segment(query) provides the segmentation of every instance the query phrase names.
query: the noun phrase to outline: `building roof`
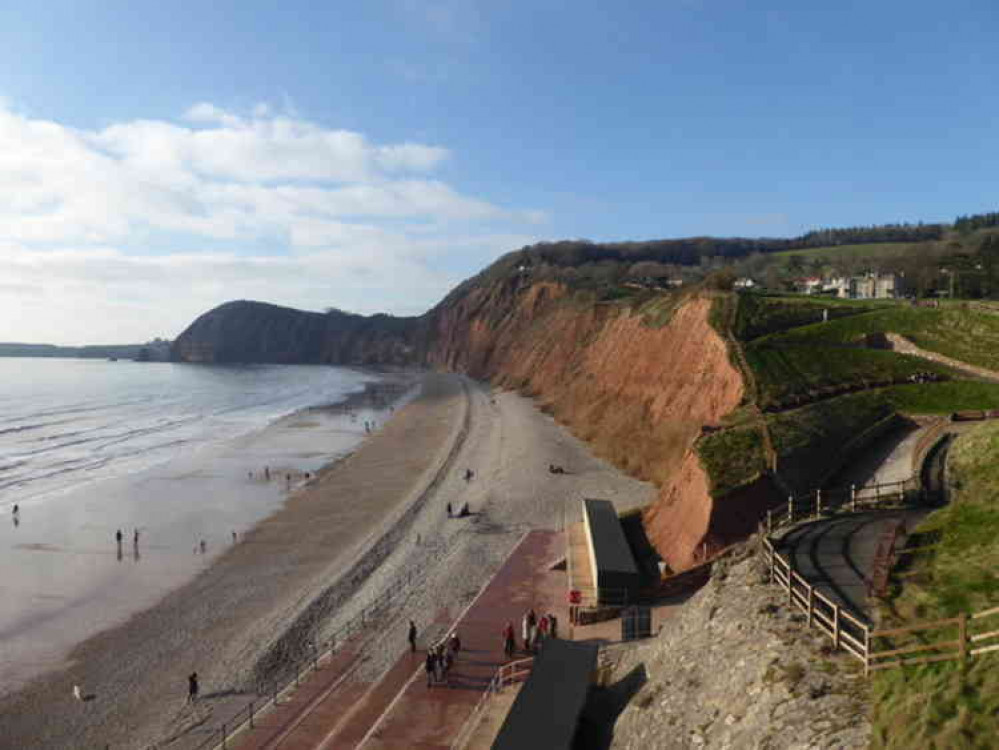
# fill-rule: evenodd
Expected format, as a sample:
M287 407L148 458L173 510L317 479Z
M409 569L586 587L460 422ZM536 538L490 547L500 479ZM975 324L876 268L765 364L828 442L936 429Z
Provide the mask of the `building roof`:
M516 698L492 746L492 750L527 750L531 748L544 748L548 750L568 750L572 747L578 721L585 704L591 677L597 662L598 646L594 644L570 642L557 639L547 639L535 660L532 671Z
M584 511L587 515L598 572L623 573L638 576L638 570L630 547L625 537L619 518L612 502L598 499L583 499Z

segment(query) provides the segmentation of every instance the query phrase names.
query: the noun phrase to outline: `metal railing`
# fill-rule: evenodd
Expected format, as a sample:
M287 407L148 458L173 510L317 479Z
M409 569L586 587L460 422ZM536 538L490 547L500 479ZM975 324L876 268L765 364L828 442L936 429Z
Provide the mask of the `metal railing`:
M530 673L533 667L533 656L510 662L499 667L469 716L450 745L450 750L463 750L471 738L478 726L482 713L490 700L507 686L525 679Z
M373 633L372 623L396 601L398 591L408 591L415 574L409 573L404 577L405 584L390 587L369 602L352 618L339 628L326 640L322 652L315 643L310 655L290 662L282 677L257 683L255 687L255 697L220 724L207 730L205 736L198 744L191 746L188 750L229 750L232 738L239 733L256 727L256 721L261 713L280 705L281 698L296 689L308 675L316 671L324 664L330 663L341 648L359 634Z

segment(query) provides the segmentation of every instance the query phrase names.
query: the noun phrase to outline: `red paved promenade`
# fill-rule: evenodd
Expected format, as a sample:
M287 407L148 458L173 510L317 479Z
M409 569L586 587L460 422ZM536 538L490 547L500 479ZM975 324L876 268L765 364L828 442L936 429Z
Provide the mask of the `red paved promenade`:
M568 613L564 603L566 582L564 571L550 571L550 566L565 553L561 533L535 530L524 537L497 573L459 619L456 628L463 646L451 671L451 685L427 688L423 665L425 652L404 653L393 667L374 685L360 683L351 677L357 656L344 653L332 664L311 676L285 703L256 723L258 727L229 744L241 750L380 750L411 748L446 750L474 708L498 667L504 662L500 632L508 619L514 623L519 638L521 616L532 607L539 616L553 611L559 619L560 635L568 635ZM436 618L442 626L452 625L446 612Z

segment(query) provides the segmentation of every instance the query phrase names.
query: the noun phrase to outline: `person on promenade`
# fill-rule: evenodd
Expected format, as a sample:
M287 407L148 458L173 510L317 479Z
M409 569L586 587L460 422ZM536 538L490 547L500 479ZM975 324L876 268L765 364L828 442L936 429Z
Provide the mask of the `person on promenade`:
M440 683L444 681L446 674L446 668L444 648L439 643L435 648L435 678L438 683Z
M456 631L451 634L449 642L449 646L453 653L456 654L460 651L461 646L461 642L459 637Z
M514 628L512 622L508 621L503 630L504 652L508 659L512 659L515 648L515 641Z
M427 688L430 688L435 680L437 668L436 663L436 655L433 647L428 648L425 663L425 669L427 677Z
M415 624L413 620L410 620L409 623L408 638L410 645L411 649L411 653L415 653L416 649L417 629Z
M538 626L538 639L540 640L546 638L548 635L549 625L549 621L547 615L542 615L539 621Z
M199 689L198 677L197 672L193 672L188 678L189 687L188 698L188 702L192 703L197 701Z
M442 680L450 687L450 681L449 674L454 662L454 654L451 648L450 644L441 646L441 655L440 659L442 667Z
M550 636L555 639L559 638L558 637L557 632L557 626L558 622L556 617L554 613L549 613L548 617L549 621L549 626Z

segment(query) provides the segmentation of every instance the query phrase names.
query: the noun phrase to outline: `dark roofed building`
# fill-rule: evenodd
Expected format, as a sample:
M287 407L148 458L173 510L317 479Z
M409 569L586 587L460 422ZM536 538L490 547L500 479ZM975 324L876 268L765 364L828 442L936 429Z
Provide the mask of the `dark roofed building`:
M492 746L492 750L526 750L537 748L548 750L570 750L597 661L598 648L595 644L577 643L555 639L547 639L535 660L532 671L515 700Z
M639 586L639 572L613 503L607 500L584 499L584 521L594 582L597 590L597 599L602 603L619 604L627 602Z

